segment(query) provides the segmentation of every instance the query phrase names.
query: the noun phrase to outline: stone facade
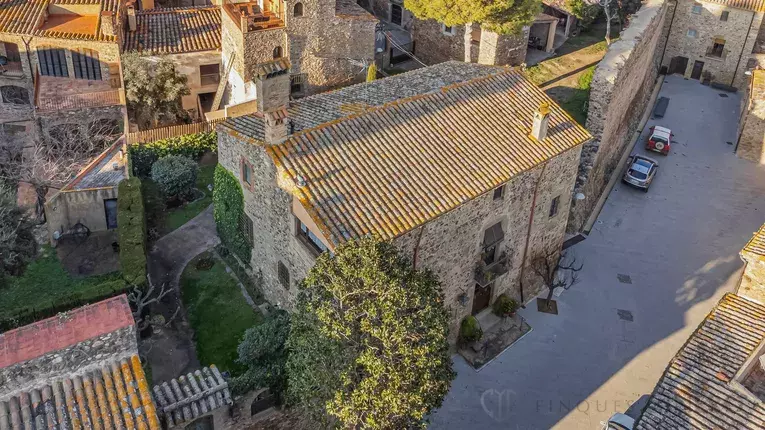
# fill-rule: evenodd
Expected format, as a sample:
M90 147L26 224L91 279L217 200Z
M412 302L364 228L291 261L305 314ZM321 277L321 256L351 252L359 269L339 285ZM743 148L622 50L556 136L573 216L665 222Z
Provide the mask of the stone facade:
M765 70L754 70L752 73L751 81L741 123L741 128L736 153L739 157L765 165Z
M679 0L675 4L676 9L673 17L667 45L662 64L668 68L670 73L682 73L686 78L705 79L740 88L746 84L745 70L762 25L763 13L731 7L722 2Z
M666 4L660 0L651 0L643 5L639 12L632 16L629 28L623 32L619 40L611 45L603 59L596 68L592 80L586 128L596 138L583 147L575 193L584 193L585 199L573 201L569 222L569 230L573 232L580 230L595 207L606 185L615 171L619 160L630 141L650 98L659 70L659 66L671 15Z
M187 77L187 85L191 94L182 97L182 106L190 115L192 119L199 120L204 119L200 110L199 99L199 95L204 94L214 94L217 90L220 77L223 73L221 63L221 53L217 50L210 51L192 52L187 53L166 55L164 57L173 63L177 72ZM208 76L202 77L199 66L218 65L219 74L217 79L213 76ZM148 59L154 60L158 60L160 57L152 56L147 56Z

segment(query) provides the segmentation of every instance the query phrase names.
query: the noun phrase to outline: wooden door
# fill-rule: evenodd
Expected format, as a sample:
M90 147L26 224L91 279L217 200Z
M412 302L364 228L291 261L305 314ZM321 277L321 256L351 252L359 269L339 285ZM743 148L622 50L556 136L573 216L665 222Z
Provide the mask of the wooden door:
M117 199L106 199L104 201L107 229L116 229L118 225L117 224Z
M691 78L696 80L700 79L702 74L704 63L705 62L699 61L695 61L694 64L691 75Z
M492 283L490 283L484 287L482 287L478 284L475 285L474 296L472 310L473 316L489 306L491 298L492 292Z

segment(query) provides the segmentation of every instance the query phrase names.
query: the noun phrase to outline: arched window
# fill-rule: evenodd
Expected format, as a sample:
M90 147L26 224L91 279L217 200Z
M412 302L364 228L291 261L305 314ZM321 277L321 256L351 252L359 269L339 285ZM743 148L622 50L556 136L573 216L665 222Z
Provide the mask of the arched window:
M273 53L273 58L276 59L283 57L283 50L281 46L278 46L274 48Z
M0 87L0 94L4 103L16 104L21 105L30 103L29 94L25 88L17 86L8 85Z
M302 17L304 12L304 8L303 3L299 2L294 5L293 14L294 17Z

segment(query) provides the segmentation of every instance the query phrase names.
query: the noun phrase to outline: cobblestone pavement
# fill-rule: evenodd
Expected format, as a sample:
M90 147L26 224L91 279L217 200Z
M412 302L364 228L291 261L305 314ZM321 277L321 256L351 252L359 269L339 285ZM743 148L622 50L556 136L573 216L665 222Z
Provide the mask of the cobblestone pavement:
M532 306L520 311L534 330L478 373L455 355L455 367L459 373L442 408L432 416L433 429L595 429L614 412L624 412L630 404L651 391L674 354L725 292L735 289L743 265L737 253L765 220L765 169L733 155L740 100L739 95L721 92L674 75L667 78L660 95L672 98L666 116L659 121L649 120L647 127L654 124L672 127L676 141L669 156L649 155L660 162L660 171L651 189L645 194L619 183L614 188L588 239L570 249L586 264L579 283L559 297L559 316L541 314ZM646 130L634 151L642 153Z

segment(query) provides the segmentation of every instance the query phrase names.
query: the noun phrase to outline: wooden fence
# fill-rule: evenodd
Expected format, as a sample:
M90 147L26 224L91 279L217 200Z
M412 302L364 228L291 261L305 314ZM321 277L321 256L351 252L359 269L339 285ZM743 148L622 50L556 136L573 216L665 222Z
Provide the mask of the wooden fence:
M159 140L191 134L214 131L216 125L224 119L216 119L216 120L187 124L165 127L136 132L127 134L127 144L149 143Z

